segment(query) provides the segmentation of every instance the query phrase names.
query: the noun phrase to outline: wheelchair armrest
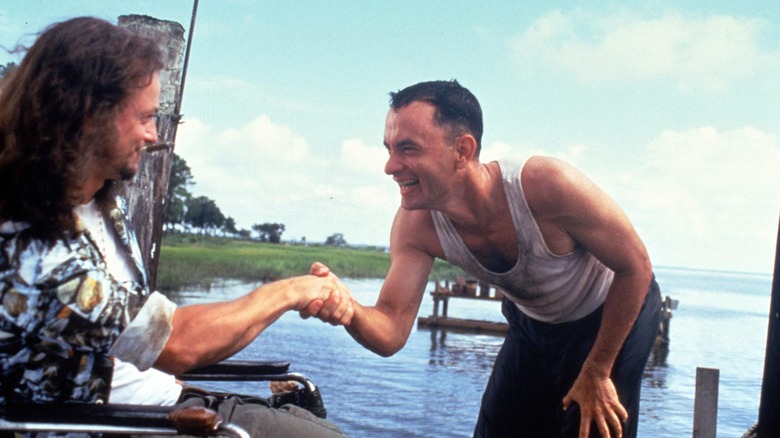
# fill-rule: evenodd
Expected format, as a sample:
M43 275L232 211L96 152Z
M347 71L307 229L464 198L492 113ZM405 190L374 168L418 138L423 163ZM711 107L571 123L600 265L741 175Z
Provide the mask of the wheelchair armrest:
M176 377L182 380L198 381L198 380L221 381L241 381L268 380L268 376L282 374L286 373L291 363L283 361L252 361L228 360L219 363L194 369L182 374Z
M221 417L214 411L201 407L179 408L171 406L155 406L77 403L40 404L21 402L13 402L0 406L0 430L36 432L48 431L59 432L75 432L118 433L140 435L146 434L171 435L176 433L203 436L215 436L219 434L241 438L249 436L242 428L223 422Z
M213 365L197 368L177 376L181 380L190 381L294 381L302 385L301 389L286 394L274 395L269 400L272 406L277 407L289 403L305 408L321 418L326 418L327 414L319 388L305 375L294 372L287 372L291 363L284 361L252 361L228 360Z

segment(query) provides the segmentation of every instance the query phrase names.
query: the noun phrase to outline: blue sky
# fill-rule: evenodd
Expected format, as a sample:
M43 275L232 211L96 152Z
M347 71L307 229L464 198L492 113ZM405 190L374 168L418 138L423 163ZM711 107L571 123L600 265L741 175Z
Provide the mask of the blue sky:
M200 0L176 148L192 169L196 182L193 193L210 197L243 228L268 221L286 224L285 238L321 241L333 233L343 233L348 243L387 245L391 222L400 201L396 185L382 172L386 152L381 144L389 92L423 80L456 78L480 99L485 117L483 161L534 154L552 155L569 161L600 185L627 211L657 265L769 273L773 267L780 201L780 145L778 138L780 87L780 9L773 1L645 2L386 1L320 1ZM46 24L79 15L93 15L113 21L120 15L137 13L179 22L188 32L193 3L189 1L79 1L7 0L0 3L0 46L29 43ZM19 59L0 50L0 64Z

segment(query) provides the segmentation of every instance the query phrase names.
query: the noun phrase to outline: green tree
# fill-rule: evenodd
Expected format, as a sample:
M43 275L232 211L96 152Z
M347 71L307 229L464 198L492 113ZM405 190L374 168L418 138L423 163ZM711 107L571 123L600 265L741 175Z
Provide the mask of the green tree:
M2 90L5 80L16 67L16 63L10 62L4 65L0 65L0 91Z
M186 206L193 197L188 188L194 184L193 178L191 170L184 159L174 153L171 168L171 173L166 195L166 207L164 219L164 225L169 229L175 229L175 225L182 225L185 221Z
M342 247L347 245L347 243L342 233L336 233L326 238L325 245L330 246L337 246Z
M252 226L252 230L256 232L260 241L264 242L275 243L280 243L282 234L285 230L285 225L277 223L264 223L262 224L256 224Z
M224 222L222 226L222 231L227 234L234 236L240 233L236 227L236 225L235 220L231 217L227 217Z
M4 65L0 65L0 78L4 77L9 74L16 68L16 64L13 62L9 62Z
M202 234L209 234L214 235L218 229L222 227L225 221L225 217L212 199L205 196L199 196L190 200L186 206L185 221L193 227L200 230Z

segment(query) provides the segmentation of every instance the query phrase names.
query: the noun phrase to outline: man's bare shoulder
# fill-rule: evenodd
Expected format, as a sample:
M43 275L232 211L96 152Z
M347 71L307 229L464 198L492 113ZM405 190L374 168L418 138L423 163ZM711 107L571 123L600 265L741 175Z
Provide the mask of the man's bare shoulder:
M525 163L521 172L522 183L532 185L546 183L552 181L557 177L561 177L561 172L565 172L567 167L571 167L561 160L552 157L536 155L528 158Z
M520 176L526 201L534 214L543 216L550 213L558 213L560 209L565 209L572 196L581 192L592 185L590 181L574 167L563 161L555 158L542 156L533 156L526 161Z
M550 157L542 156L531 156L525 163L521 171L520 178L524 194L529 205L534 210L533 206L538 206L540 207L553 199L551 191L555 182L560 176L562 161Z
M442 257L442 252L433 222L430 210L407 210L400 207L394 219L391 235L391 250L394 245L398 248L404 248L408 250L419 251L433 257Z

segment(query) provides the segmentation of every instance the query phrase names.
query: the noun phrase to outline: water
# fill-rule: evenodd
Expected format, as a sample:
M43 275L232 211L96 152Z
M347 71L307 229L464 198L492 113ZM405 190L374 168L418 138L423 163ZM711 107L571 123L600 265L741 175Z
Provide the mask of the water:
M303 320L295 313L287 313L236 358L291 361L292 369L308 375L321 388L330 419L351 437L471 437L481 396L503 338L495 335L467 334L440 330L414 329L404 349L391 358L382 358L360 347L343 329L312 320ZM772 276L666 269L657 269L656 274L663 294L680 301L671 321L671 342L669 354L661 364L649 364L643 382L639 430L640 437L679 438L692 435L696 367L719 368L718 437L740 437L757 419L762 377ZM449 306L449 316L501 321L500 303L452 299ZM186 291L171 297L181 304L226 299L248 292L251 285L228 283L208 291ZM374 304L382 280L345 280L355 296L363 304ZM219 388L244 393L269 394L266 383L220 383ZM426 293L419 315L428 316L432 311L432 301Z

